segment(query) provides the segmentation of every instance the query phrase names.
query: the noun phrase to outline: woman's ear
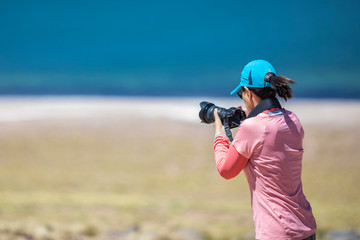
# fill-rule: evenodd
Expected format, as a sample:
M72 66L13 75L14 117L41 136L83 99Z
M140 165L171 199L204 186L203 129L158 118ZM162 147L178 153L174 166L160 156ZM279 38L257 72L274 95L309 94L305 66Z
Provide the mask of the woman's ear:
M251 99L251 94L250 96L251 92L246 86L245 88L244 86L245 92L248 96L248 99Z

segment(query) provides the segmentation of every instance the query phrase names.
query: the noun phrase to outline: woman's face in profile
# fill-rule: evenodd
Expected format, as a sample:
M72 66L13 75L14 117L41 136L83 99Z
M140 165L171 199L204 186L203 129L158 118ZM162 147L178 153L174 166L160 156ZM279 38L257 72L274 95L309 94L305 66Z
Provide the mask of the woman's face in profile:
M252 97L252 93L246 86L242 92L242 97L246 108L249 113L254 107L252 103L253 102L251 98Z

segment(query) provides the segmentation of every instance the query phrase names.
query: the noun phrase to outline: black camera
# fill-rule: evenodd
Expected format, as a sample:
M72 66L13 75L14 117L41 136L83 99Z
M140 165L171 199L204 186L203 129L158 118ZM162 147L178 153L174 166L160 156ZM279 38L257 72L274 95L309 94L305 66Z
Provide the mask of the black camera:
M199 116L202 122L205 123L209 124L214 122L215 121L214 110L218 108L218 114L223 124L226 131L227 136L229 137L230 141L232 141L232 135L230 129L233 128L237 127L240 125L241 121L245 119L246 115L244 111L240 108L230 107L232 108L227 109L220 107L217 106L212 103L211 103L204 101L200 103L200 108Z

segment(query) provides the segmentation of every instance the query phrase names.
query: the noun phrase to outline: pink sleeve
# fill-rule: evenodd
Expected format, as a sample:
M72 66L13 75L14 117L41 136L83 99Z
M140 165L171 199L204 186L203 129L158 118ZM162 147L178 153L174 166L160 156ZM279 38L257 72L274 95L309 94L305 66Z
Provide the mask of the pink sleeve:
M247 158L238 153L238 152L234 146L230 146L228 138L222 135L215 137L214 144L215 158L218 171L220 175L226 179L230 179L237 176L245 166L248 160Z
M256 149L260 148L264 138L265 130L265 124L264 119L257 118L253 117L255 118L248 119L242 122L237 130L236 135L232 144L241 155L248 159L250 158Z

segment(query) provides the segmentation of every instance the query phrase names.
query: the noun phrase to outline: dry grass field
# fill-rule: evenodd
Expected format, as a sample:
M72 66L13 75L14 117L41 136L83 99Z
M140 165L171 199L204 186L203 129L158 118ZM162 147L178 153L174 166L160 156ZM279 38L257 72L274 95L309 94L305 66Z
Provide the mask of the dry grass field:
M206 239L254 239L249 190L243 173L231 180L224 180L217 174L212 151L213 130L211 125L167 119L163 117L143 119L117 116L112 118L42 119L33 120L0 122L0 239L181 239L179 232L190 229L197 231ZM331 125L307 122L304 126L306 134L304 145L303 176L304 191L313 208L318 225L318 239L323 239L327 232L336 229L348 229L360 231L360 146L360 129L358 124L335 124Z

